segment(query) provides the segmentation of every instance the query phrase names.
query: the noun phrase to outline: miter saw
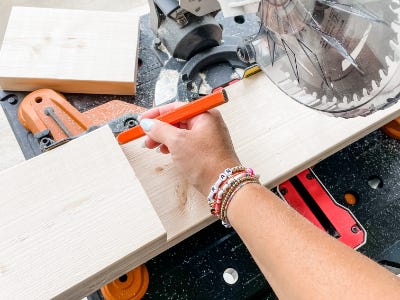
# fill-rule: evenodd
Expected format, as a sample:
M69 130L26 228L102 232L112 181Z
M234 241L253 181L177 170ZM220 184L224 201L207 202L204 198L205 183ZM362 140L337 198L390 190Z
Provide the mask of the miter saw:
M395 102L400 91L399 44L399 1L382 1L372 0L360 1L338 0L260 0L206 0L202 1L182 0L149 0L150 7L151 29L173 57L188 61L195 60L198 55L215 52L227 44L222 39L222 29L214 17L221 8L224 16L235 16L257 11L260 18L258 32L252 36L248 36L241 44L236 45L237 55L241 61L249 64L257 63L272 81L287 94L297 101L309 107L335 116L346 117L366 115L389 106ZM233 60L232 49L224 54L226 59ZM180 81L188 80L188 72L183 72ZM191 100L184 95L179 95L181 100ZM197 70L205 66L204 60ZM217 61L211 59L210 63Z

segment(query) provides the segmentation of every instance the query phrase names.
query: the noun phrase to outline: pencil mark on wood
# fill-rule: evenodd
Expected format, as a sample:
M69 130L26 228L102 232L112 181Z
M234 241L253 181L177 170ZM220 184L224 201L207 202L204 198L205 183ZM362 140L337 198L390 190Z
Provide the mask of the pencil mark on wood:
M79 210L84 204L90 200L90 198L89 196L85 196L64 206L63 211L66 212L75 212Z
M188 199L188 189L189 185L187 181L188 180L183 180L179 182L178 182L175 189L176 198L178 201L180 205L180 206L184 208L186 206Z
M6 266L2 265L0 265L0 274L5 274L8 270L8 268Z
M167 170L173 166L172 164L167 163L165 164L161 165L163 166L157 166L155 169L156 172L158 173L162 173L162 172Z
M157 173L161 173L164 169L163 167L159 166L155 168L155 170Z

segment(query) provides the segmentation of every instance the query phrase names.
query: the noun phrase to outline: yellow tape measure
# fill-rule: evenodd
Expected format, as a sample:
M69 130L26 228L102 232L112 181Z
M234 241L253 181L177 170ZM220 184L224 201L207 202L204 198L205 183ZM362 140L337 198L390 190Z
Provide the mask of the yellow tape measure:
M255 74L261 71L260 67L256 64L254 65L253 65L249 67L244 70L243 78L247 78L250 77Z

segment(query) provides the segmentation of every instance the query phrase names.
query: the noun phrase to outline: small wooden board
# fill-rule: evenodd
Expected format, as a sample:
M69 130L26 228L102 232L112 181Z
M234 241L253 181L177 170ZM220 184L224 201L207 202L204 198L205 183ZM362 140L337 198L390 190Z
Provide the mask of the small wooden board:
M154 249L165 243L165 231L140 183L108 127L104 127L95 131L0 173L0 299L80 299L114 279L131 270L148 259Z
M22 7L13 7L9 19L0 54L0 86L3 90L22 91L30 91L42 88L50 88L62 92L126 95L131 95L135 94L138 40L139 36L139 17L131 13L75 10Z

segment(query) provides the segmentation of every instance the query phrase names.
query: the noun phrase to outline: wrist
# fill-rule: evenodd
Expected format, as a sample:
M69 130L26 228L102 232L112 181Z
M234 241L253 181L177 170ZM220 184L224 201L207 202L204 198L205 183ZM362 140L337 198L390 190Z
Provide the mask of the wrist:
M227 213L231 200L235 197L236 193L244 187L249 184L255 183L260 185L258 177L251 168L244 167L239 165L232 168L226 168L223 172L219 174L217 181L211 186L210 191L207 197L210 208L210 212L221 220L223 225L227 227L231 227L230 226Z
M210 189L215 183L217 180L220 174L224 172L227 168L232 168L235 166L240 166L241 164L239 160L237 159L231 158L233 159L228 159L209 164L210 166L214 166L216 167L207 168L207 173L203 175L204 180L201 186L199 186L199 190L203 195L207 197L209 195Z
M251 209L257 209L258 206L254 204L256 204L257 200L255 196L259 193L264 193L267 189L260 184L248 184L237 191L232 200L227 210L227 217L230 223L234 228L237 223L237 219L238 220L251 214ZM262 200L265 201L265 199Z

